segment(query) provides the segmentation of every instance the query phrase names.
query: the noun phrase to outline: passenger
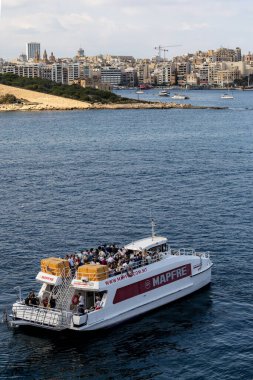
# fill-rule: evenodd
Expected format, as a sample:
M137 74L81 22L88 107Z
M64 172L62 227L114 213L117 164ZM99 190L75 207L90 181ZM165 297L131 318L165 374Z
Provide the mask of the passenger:
M96 296L96 301L94 306L95 310L97 310L101 309L102 305L101 307L101 300L100 296Z
M56 301L54 297L52 296L50 300L50 308L55 308L56 304Z
M105 257L106 256L104 250L100 247L99 253L99 257Z
M29 293L29 297L30 299L35 298L35 294L33 290Z
M72 254L68 259L69 265L71 269L74 267L74 261L72 257Z
M25 301L26 306L29 306L31 303L31 291L26 298Z
M110 246L106 246L106 250L110 255L112 252L112 247L109 245Z
M128 267L128 263L127 262L123 262L122 267L122 271L127 271Z
M33 305L38 305L39 304L39 300L35 295L35 294L31 297L30 302L30 304Z
M77 294L79 295L79 300L78 309L78 313L83 314L84 314L84 297L81 293Z
M101 258L100 263L102 265L107 265L107 262L105 258L103 258L105 257Z
M151 264L152 263L152 259L149 253L148 253L146 257L146 260L147 264Z
M113 267L109 267L109 277L113 277L115 274L115 269Z
M79 257L76 257L75 260L75 264L74 262L75 268L76 271L81 264L81 261Z
M30 301L29 294L25 299L25 305L29 306L30 305Z
M83 257L82 262L84 264L88 264L88 256L86 253Z
M32 292L31 290L25 300L25 304L28 306L37 304L36 301L36 297L34 292L32 289Z
M42 301L43 306L46 307L48 306L48 297L45 297Z
M142 264L142 258L140 253L138 253L136 257L136 261L138 266L141 266Z
M110 264L114 262L115 261L113 257L110 255L107 260L108 264Z
M111 247L112 251L114 254L117 253L118 249L115 245L114 243Z
M128 267L131 268L135 268L136 266L136 264L134 260L130 258L129 262L128 263Z

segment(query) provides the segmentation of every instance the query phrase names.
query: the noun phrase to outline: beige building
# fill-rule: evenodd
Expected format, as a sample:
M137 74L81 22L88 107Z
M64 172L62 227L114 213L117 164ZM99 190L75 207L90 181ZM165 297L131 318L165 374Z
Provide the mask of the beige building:
M186 84L191 85L191 86L198 85L200 84L200 80L199 76L195 73L191 73L186 75Z

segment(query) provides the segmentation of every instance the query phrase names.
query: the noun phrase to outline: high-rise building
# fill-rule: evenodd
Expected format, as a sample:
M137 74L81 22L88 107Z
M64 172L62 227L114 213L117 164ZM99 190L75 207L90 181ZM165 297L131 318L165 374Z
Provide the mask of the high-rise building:
M80 47L77 53L77 57L84 57L84 49L83 49Z
M40 58L40 43L34 42L30 42L26 44L26 51L27 59L34 59L36 55L37 56Z

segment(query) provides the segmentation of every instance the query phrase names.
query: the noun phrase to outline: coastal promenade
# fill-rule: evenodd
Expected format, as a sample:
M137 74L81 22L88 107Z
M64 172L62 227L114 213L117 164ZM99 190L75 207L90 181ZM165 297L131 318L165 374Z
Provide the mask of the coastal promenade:
M0 104L0 112L15 111L38 111L61 110L76 110L99 109L169 109L173 108L184 109L224 109L224 107L193 106L190 104L186 104L155 102L118 103L110 103L106 104L98 103L90 103L62 97L50 95L44 93L27 90L24 89L0 84L0 97L7 94L11 94L21 101L20 103L12 104Z

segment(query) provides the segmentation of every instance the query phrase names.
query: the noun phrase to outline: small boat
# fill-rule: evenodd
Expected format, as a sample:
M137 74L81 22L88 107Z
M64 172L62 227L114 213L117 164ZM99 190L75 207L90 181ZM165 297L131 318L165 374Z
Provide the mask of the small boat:
M170 98L175 99L181 100L188 99L189 99L189 97L185 95L181 94L175 94Z
M222 95L221 98L224 99L234 99L233 95L226 93Z
M159 96L165 96L165 97L169 96L169 92L166 90L162 90L159 92Z
M141 90L137 90L136 93L137 94L143 94L145 92Z
M23 300L19 287L19 299L13 304L10 325L14 327L23 326L29 326L56 331L73 330L80 332L105 328L115 325L186 296L202 288L211 282L211 269L213 264L208 252L196 252L195 250L186 248L176 249L170 247L167 238L155 234L154 224L152 221L152 232L151 236L127 244L120 248L115 245L105 245L95 250L84 250L78 253L63 258L45 258L41 260L41 269L35 279L42 285L37 295L33 291ZM79 257L81 261L75 266L71 264Z

